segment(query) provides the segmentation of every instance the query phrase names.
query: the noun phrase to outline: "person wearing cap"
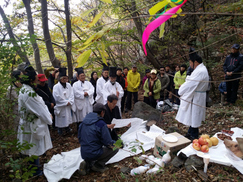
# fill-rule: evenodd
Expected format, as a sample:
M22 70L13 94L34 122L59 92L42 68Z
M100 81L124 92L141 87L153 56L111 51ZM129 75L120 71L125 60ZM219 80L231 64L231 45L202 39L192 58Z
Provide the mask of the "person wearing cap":
M175 94L179 97L181 96L178 95L178 91L180 87L185 81L187 74L186 69L187 71L187 66L184 64L183 63L180 67L180 70L177 72L176 73L174 79L175 90ZM176 104L179 105L180 105L180 99L178 98L176 98Z
M77 126L81 123L86 115L87 114L93 111L93 106L92 106L94 102L93 93L94 95L94 88L92 84L88 81L85 80L86 77L84 71L82 67L78 68L75 68L75 71L77 71L77 75L78 81L73 84L74 101L76 106L76 112Z
M223 105L233 104L236 102L237 98L237 93L239 86L240 79L238 79L236 78L240 78L241 76L241 72L243 69L243 55L239 53L240 47L240 45L239 44L235 44L232 46L232 50L231 54L226 57L223 67L224 72L226 75L226 80L228 80L235 79L237 80L228 81L226 82L227 92L227 102Z
M46 83L47 79L44 74L39 74L37 75L38 77L39 83L37 84L36 93L43 99L45 103L48 108L49 111L52 115L53 119L53 123L52 126L54 130L55 128L55 122L54 107L56 103L54 98L47 84Z
M166 94L167 96L165 89L167 89L168 86L170 82L169 76L165 73L165 68L166 67L162 66L160 67L160 71L158 75L157 76L161 83L160 99L161 100L165 100L167 99Z
M145 82L149 77L150 79L150 73L151 75L150 70L151 69L146 69L145 72L145 76L144 76L142 81L142 85L143 87Z
M156 108L157 102L158 101L160 97L161 83L159 79L157 77L157 71L154 69L152 69L150 73L151 74L150 78L146 79L145 83L144 84L143 88L145 92L144 93L144 102L153 107Z
M76 119L74 113L72 113L76 111L76 106L74 103L74 98L73 89L70 83L68 83L68 77L66 73L67 68L59 68L59 81L53 88L53 96L56 102L56 104L54 108L55 120L55 126L58 127L58 131L59 135L63 135L63 128L65 128L66 132L70 132L71 130L69 127L70 124L76 121Z
M134 105L138 100L138 88L140 84L140 75L137 71L137 67L138 66L134 65L132 66L132 70L129 71L127 77L128 86L127 87L127 96L126 107L125 112L129 112L127 111L131 110L132 102L132 94L134 99Z
M117 70L116 67L110 67L110 74L109 81L106 82L103 88L103 97L104 103L102 104L106 104L107 102L107 98L108 96L113 94L117 96L118 98L117 104L116 104L118 107L121 115L121 100L124 94L124 92L122 86L115 80L117 79L116 76L117 76L116 73Z
M78 137L80 145L81 154L81 158L85 160L80 163L79 171L81 175L85 175L89 173L90 169L97 172L103 172L108 169L105 165L107 161L109 161L118 151L118 149L113 150L112 148L115 141L112 139L106 124L103 118L106 111L106 107L100 103L96 103L93 108L93 112L87 114L83 121L79 126Z
M13 120L13 127L14 131L17 131L19 123L19 119L20 119L18 112L18 100L19 90L22 86L21 82L21 75L23 75L23 74L20 70L16 70L11 73L12 84L8 87L7 92L7 98L10 102L12 107L13 115L15 116Z
M121 101L121 112L125 111L124 110L125 103L127 96L127 88L128 84L127 79L127 75L129 70L128 67L124 67L123 70L123 71L122 75L125 81L124 94Z
M18 130L18 135L17 137L19 141L20 145L27 143L32 144L32 146L21 151L21 155L22 154L29 157L33 155L38 156L43 155L47 150L53 148L52 144L48 126L52 124L52 117L48 109L43 100L35 91L35 86L38 82L38 78L36 73L32 66L26 65L24 72L24 77L22 77L21 81L23 85L21 89L20 89L18 101L20 118ZM40 167L39 157L30 163L36 167L37 167L36 171L34 175L41 175L43 174Z
M196 53L195 54L195 49L191 48L190 49L190 67L194 69L194 70L191 75L186 77L186 81L179 88L178 94L180 95L180 106L178 112L176 116L176 120L181 123L189 127L188 134L187 132L186 137L192 140L198 138L199 130L198 128L201 126L201 122L205 120L206 104L206 92L208 88L208 85L209 77L207 69L202 62L202 58Z
M103 93L103 88L106 82L108 82L109 78L108 76L109 74L109 64L107 65L103 63L102 65L103 65L102 73L100 78L97 80L96 89L96 93L97 95L95 99L96 103L99 103L104 104L105 102L103 98L104 98Z

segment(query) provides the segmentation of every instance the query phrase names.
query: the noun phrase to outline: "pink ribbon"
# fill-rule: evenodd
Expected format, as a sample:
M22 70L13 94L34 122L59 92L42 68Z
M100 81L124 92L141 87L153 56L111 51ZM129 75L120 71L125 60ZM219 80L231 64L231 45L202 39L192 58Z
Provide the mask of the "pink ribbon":
M147 56L146 45L146 44L148 40L151 33L162 24L167 21L167 20L171 18L171 16L177 12L187 1L188 0L184 0L184 2L182 4L175 7L169 10L165 13L150 23L145 29L143 33L142 40L143 47L145 55L146 54ZM171 15L167 15L167 14L171 14Z

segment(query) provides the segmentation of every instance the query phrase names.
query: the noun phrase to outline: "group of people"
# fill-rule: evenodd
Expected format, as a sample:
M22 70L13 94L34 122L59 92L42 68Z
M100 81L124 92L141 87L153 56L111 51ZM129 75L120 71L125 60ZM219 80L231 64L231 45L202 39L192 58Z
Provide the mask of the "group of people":
M53 127L57 127L59 135L63 135L63 130L70 132L69 124L76 122L77 124L79 141L81 145L81 155L84 160L80 165L80 172L83 176L88 173L90 169L101 172L106 171L105 163L119 151L113 150L112 146L119 138L116 132L115 125L111 123L113 118L120 119L123 111L131 110L132 100L132 95L136 104L138 98L138 90L140 83L140 75L137 71L137 67L134 64L129 72L127 67L123 69L123 74L121 68L111 67L104 64L101 77L99 79L96 72L92 72L90 81L86 81L86 76L82 67L75 69L76 73L76 79L72 79L70 84L69 79L66 73L66 68L54 68L52 73L47 75L48 80L44 74L37 74L31 65L26 64L22 70L13 71L12 76L16 79L13 83L14 96L18 98L18 110L19 114L18 137L20 143L26 142L35 144L30 148L21 152L25 155L35 155L39 156L45 153L48 149L52 148L52 144L48 126L54 123ZM166 97L165 89L167 89L170 82L174 84L175 93L180 97L180 106L176 116L176 120L185 125L189 126L186 136L191 139L198 138L198 129L205 118L206 94L208 87L209 78L207 69L202 62L202 58L191 47L190 52L190 67L192 70L191 74L187 76L187 66L183 64L178 69L172 81L166 73L166 67L160 67L159 75L155 69L150 70L146 70L147 78L143 80L144 98L144 102L155 108L158 100ZM239 45L235 44L232 48L232 54L225 59L224 70L226 74L226 79L233 79L233 82L227 82L227 99L228 103L235 103L239 80L235 79L240 77L240 73L243 68L243 57L239 52ZM42 173L39 167L35 174L39 175ZM34 164L39 166L39 159L35 159ZM18 95L16 88L20 88Z
M176 66L176 72L174 73L170 71L170 67L169 65L165 66L167 67L161 66L158 75L156 69L152 69L150 72L150 69L146 69L142 84L143 84L144 96L144 102L150 105L155 108L158 101L162 101L169 98L170 91L171 92L178 96L177 97L175 101L173 96L171 96L170 100L174 103L178 105L180 105L180 101L179 97L178 92L179 87L184 83L187 75L186 72L187 68L186 64L183 64L179 66Z

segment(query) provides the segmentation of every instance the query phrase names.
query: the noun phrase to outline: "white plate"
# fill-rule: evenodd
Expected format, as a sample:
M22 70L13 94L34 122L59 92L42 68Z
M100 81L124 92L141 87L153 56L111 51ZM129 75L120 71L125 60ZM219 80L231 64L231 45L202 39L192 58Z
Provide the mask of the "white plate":
M173 143L178 141L178 138L176 136L169 134L165 135L163 135L163 140L165 140L167 142L172 142Z

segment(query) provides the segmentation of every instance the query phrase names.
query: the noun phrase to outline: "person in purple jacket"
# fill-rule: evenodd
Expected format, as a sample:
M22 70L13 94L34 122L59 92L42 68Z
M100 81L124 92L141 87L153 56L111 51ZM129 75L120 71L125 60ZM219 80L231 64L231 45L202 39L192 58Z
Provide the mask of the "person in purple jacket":
M142 83L142 87L147 79L148 78L150 78L150 69L146 69L145 72L145 76L143 78Z

